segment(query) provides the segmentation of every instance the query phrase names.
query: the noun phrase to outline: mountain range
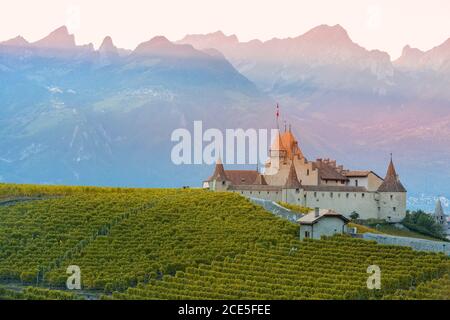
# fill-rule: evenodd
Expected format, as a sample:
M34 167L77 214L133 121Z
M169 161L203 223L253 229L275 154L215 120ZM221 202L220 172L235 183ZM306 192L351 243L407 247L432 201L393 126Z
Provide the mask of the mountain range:
M389 153L393 152L398 171L410 194L412 207L429 207L416 200L440 195L450 198L450 39L426 52L405 45L401 58L393 61L387 53L377 50L368 50L353 42L341 26L321 25L297 37L264 41L256 40L241 43L235 34L228 36L220 32L202 35L189 35L174 43L160 35L138 45L134 50L117 48L111 37L106 37L97 51L92 44L78 45L66 27L60 27L41 40L30 43L21 36L0 43L0 181L39 183L144 186L197 186L211 171L210 165L175 166L170 162L171 132L178 127L192 128L193 120L202 120L205 128L270 128L275 126L274 105L279 102L282 118L290 123L306 156L310 158L331 157L350 168L374 170L384 176Z

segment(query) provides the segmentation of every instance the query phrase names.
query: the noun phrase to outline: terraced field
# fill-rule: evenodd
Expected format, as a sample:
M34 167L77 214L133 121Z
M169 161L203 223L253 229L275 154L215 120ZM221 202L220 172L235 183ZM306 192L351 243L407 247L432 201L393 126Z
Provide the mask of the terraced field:
M343 236L301 242L297 240L298 226L273 215L236 194L228 193L213 193L201 190L96 188L92 187L48 187L0 184L0 201L14 202L0 207L0 299L77 299L81 297L112 299L335 299L404 298L423 299L437 297L448 298L448 281L445 275L450 271L450 259L442 254L415 252L408 248L378 245L373 242ZM78 265L81 271L82 293L65 290L68 265ZM366 286L368 265L377 265L381 268L382 289L370 291Z

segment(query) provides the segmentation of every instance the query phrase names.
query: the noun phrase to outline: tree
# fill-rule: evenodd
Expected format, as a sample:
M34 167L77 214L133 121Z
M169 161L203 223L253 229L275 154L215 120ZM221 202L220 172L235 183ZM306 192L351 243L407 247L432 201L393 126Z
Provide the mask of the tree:
M356 220L359 219L359 214L357 212L353 211L350 215L350 217L352 220Z
M418 232L424 234L439 238L445 238L444 229L434 220L432 216L428 214L421 210L417 210L419 211L414 211L407 213L403 221L403 223L406 227L410 229Z

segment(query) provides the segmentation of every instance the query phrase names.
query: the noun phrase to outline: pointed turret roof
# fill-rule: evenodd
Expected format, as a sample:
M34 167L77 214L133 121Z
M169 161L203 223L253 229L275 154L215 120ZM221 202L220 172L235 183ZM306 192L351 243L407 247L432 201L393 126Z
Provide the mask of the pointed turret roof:
M378 189L379 192L406 192L406 190L400 181L397 174L392 160L392 155L391 158L387 171L386 176L383 182Z
M211 180L215 179L221 181L226 181L227 179L223 164L220 156L219 156L216 162L216 164L214 172L212 176L211 175Z
M267 183L263 175L261 174L259 174L256 179L254 183L252 184L259 185L267 185Z
M297 189L301 188L301 184L298 178L293 162L291 162L291 163L288 175L286 182L284 186L286 188L293 189Z
M302 158L304 157L302 152L298 144L298 142L291 130L289 127L289 131L284 132L281 136L281 143L287 152L288 157L291 159L295 156Z
M274 151L278 151L282 150L286 151L286 149L284 148L280 133L281 132L277 131L275 138L271 146L271 150Z

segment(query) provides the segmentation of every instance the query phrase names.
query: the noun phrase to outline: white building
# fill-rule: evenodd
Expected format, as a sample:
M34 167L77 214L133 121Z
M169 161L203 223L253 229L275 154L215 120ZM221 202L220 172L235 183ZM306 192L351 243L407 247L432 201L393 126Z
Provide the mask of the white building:
M300 227L300 239L302 240L308 238L315 239L319 239L323 236L331 236L337 234L341 234L346 232L346 224L350 221L346 217L332 210L315 208L316 209L312 211L298 220Z
M269 151L269 157L265 164L263 175L255 170L225 170L222 161L218 160L213 175L203 182L203 187L215 191L227 191L239 193L243 196L290 203L312 208L328 208L340 213L347 217L353 212L358 212L360 219L382 219L392 222L399 222L406 216L406 191L399 179L391 157L386 175L384 179L370 170L345 170L342 165L337 165L335 160L326 159L308 160L303 154L295 137L289 129L276 137Z

